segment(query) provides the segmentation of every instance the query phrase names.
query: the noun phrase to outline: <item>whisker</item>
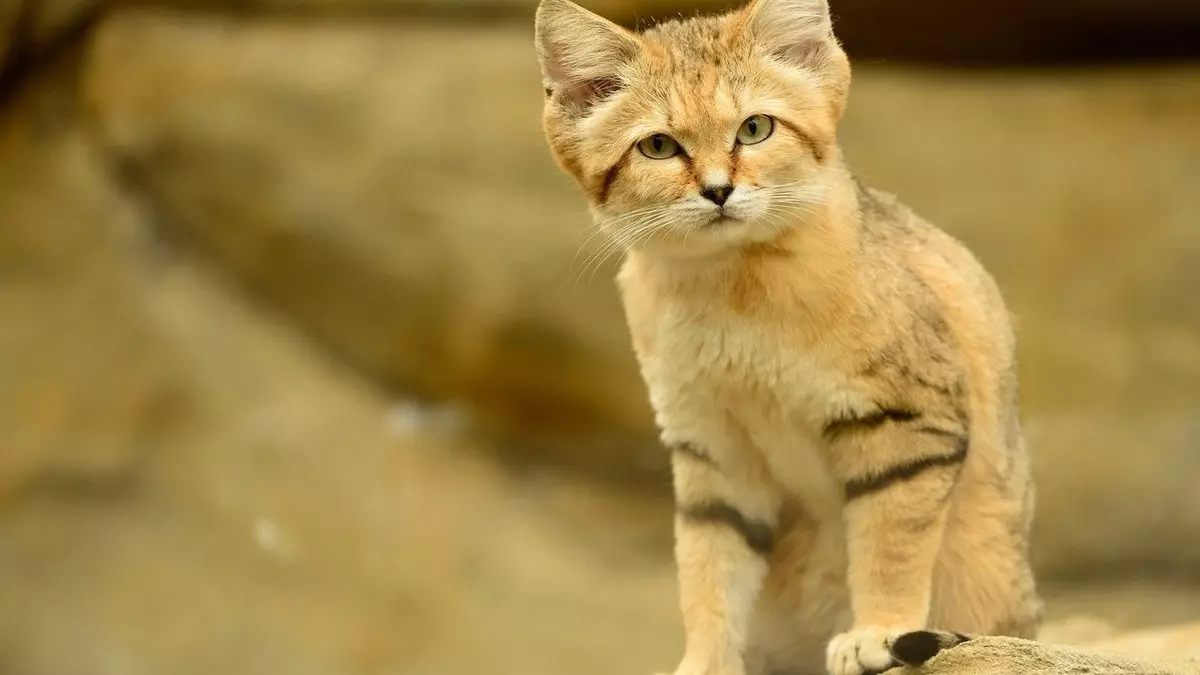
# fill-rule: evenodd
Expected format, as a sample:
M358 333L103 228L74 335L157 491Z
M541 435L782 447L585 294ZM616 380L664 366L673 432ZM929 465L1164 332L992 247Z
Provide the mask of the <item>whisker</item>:
M653 211L657 212L645 217L635 224L633 228L622 232L615 233L613 237L589 256L580 270L575 282L576 286L590 270L589 285L600 267L611 255L619 250L630 248L643 233L650 232L661 228L661 222L670 218L672 214L667 207L655 207L639 210L644 212ZM613 225L611 220L607 225Z

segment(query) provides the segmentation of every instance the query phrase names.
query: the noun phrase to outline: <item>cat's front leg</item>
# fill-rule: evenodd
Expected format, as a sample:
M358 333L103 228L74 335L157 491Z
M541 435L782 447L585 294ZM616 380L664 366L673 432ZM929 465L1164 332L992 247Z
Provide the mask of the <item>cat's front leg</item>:
M779 507L778 493L757 453L709 438L707 442L695 435L665 435L672 457L676 503L676 561L686 649L675 675L745 675L744 655L750 621L763 584L775 540Z
M967 452L967 440L963 430L926 424L907 413L880 422L876 417L860 428L840 428L838 464L845 487L844 517L849 561L848 582L854 621L850 630L832 639L827 650L827 669L831 675L861 675L881 672L897 665L890 651L897 636L926 627L930 611L933 574L946 522L951 492Z

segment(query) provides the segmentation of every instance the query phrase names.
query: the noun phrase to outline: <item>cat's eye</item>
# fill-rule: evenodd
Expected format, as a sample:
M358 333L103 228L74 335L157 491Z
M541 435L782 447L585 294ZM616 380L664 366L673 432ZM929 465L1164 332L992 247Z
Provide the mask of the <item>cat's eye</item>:
M674 139L667 135L659 133L649 136L638 143L637 147L642 154L649 158L658 160L667 159L675 156L680 153L680 148L678 144Z
M744 145L752 145L760 143L770 137L774 131L775 121L771 116L757 114L750 117L743 122L737 133L737 141Z

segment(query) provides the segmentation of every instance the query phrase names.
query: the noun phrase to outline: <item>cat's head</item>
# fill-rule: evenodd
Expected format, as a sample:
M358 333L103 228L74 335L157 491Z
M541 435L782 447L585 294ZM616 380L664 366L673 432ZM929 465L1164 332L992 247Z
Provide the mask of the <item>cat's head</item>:
M573 176L586 193L595 218L608 234L628 247L653 248L688 255L774 239L821 205L837 163L836 128L845 104L850 77L849 62L832 33L827 0L757 0L729 14L670 21L640 33L629 31L566 0L541 0L536 19L537 44L546 94L544 124L549 143L561 167Z

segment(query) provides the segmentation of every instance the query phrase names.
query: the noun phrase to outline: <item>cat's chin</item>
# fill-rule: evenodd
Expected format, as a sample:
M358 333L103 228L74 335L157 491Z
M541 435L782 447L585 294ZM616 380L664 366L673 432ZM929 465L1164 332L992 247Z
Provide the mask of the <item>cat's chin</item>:
M775 242L785 235L778 225L755 219L746 219L727 216L718 216L693 226L687 231L676 231L669 236L639 243L634 249L642 253L677 258L703 258L738 251L745 248Z

